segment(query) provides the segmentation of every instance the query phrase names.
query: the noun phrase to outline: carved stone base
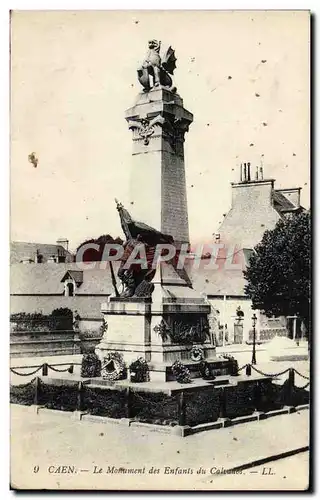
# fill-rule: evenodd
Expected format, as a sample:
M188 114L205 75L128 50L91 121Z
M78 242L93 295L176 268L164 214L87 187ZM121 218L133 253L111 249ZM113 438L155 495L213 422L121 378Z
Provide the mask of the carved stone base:
M104 358L108 352L116 351L122 354L127 366L139 357L143 357L150 366L150 380L173 381L173 376L170 368L174 362L178 360L191 367L194 376L199 376L198 363L193 362L191 355L194 344L200 349L202 358L209 362L217 362L222 368L223 360L217 360L215 353L215 347L211 341L207 323L207 316L211 307L201 298L183 298L174 300L162 297L161 302L143 298L111 298L107 303L102 305L102 311L107 327L104 335L100 343L96 348L96 352L100 359ZM184 334L187 341L183 342Z
M107 303L102 305L102 312L107 328L101 341L95 350L96 353L101 360L105 356L107 352L117 351L122 354L127 365L139 357L143 357L148 363L151 359L150 329L151 317L151 304L150 299L136 298L121 299L112 299Z

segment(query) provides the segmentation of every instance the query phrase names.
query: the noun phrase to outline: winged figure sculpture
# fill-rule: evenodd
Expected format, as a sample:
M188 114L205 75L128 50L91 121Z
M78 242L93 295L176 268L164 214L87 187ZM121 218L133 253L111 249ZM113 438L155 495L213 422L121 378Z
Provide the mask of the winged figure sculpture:
M167 88L173 92L176 92L176 88L173 84L172 77L174 71L176 67L176 58L174 49L170 46L162 48L161 46L161 42L157 40L150 40L148 43L148 51L144 60L140 68L138 68L138 79L143 87L145 92L157 87L162 86Z

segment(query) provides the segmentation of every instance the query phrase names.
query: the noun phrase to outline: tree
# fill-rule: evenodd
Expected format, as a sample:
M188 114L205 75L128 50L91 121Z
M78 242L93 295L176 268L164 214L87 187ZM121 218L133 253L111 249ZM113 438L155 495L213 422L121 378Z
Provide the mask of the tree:
M88 239L80 244L77 249L76 254L82 246L89 243L93 243L99 245L99 251L92 248L87 249L84 253L83 260L84 262L88 262L101 261L103 254L105 244L113 244L122 245L123 241L120 237L114 238L111 235L107 234L106 235L102 235L97 238ZM110 254L113 255L117 252L111 250Z
M298 315L302 319L308 332L310 331L311 257L311 223L310 212L305 211L298 214L292 214L279 221L274 229L265 232L261 242L255 247L247 269L244 273L247 283L245 287L245 294L252 300L253 308L261 310L269 317L273 315L278 316Z

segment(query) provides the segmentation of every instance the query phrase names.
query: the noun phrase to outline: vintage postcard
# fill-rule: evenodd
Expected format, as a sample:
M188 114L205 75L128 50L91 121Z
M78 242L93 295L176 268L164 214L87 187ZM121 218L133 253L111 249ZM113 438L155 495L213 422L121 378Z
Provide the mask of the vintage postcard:
M309 411L311 328L310 117L310 11L11 11L11 185L10 390L11 424L11 488L19 490L257 490L308 490L309 486Z

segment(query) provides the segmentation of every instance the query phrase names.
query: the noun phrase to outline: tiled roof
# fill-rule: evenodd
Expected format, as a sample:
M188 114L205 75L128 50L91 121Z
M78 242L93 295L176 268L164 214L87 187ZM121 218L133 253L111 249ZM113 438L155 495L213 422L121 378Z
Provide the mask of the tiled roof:
M77 263L61 264L15 264L11 266L11 295L49 295L64 294L64 287L62 280L65 276L67 272L74 274L83 273L83 281L77 289L76 296L87 295L107 295L114 294L109 264L106 265L106 269L101 269L100 263L97 262L94 269L86 269L80 271ZM186 267L194 288L199 294L203 292L209 295L244 295L243 289L245 282L241 269L232 270L226 269L222 266L218 269L207 269L208 261L203 261L198 269L194 269L190 263ZM117 274L118 262L113 262L115 277ZM117 278L118 289L121 289L119 281Z
M75 281L75 282L78 286L83 283L83 271L72 270L68 270L65 274L61 280L63 282L69 277Z
M77 263L45 264L32 264L15 264L11 266L11 294L45 295L56 294L64 294L64 286L61 281L67 271L80 272ZM87 294L100 295L107 295L113 293L110 271L108 265L105 270L101 269L97 265L96 269L87 269L83 271L83 282L77 290L77 295Z
M71 256L70 252L64 249L63 245L28 242L12 241L10 247L10 263L19 263L23 258L27 257L34 258L37 252L43 256L48 258L54 255L67 256Z
M224 295L229 296L233 295L240 296L244 296L244 290L245 280L241 269L232 270L222 269L211 270L201 269L194 271L192 275L193 288L200 293L204 292L207 296L219 296Z

